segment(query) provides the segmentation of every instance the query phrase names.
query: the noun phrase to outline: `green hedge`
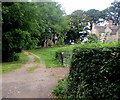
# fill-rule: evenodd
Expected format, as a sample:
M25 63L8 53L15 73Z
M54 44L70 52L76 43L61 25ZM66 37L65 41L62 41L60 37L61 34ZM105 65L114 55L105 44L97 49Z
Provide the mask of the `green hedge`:
M120 44L114 43L116 44L111 45L105 44L104 45L100 44L92 44L84 45L80 47L78 47L73 50L73 54L71 63L70 72L68 79L67 99L68 98L78 98L81 100L118 100L116 99L120 98L120 77L119 79L120 73Z

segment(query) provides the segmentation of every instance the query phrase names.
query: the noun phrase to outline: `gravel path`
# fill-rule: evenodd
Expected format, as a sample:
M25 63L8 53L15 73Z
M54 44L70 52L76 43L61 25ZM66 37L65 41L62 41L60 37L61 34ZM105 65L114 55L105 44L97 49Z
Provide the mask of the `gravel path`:
M54 88L57 84L57 80L63 78L68 74L69 70L66 66L66 68L48 68L50 69L45 68L45 62L43 61L40 62L39 66L40 67L35 70L31 72L28 71L28 68L36 65L34 59L34 57L38 57L39 59L39 56L33 54L28 52L24 51L25 55L26 53L30 59L22 68L16 70L9 73L5 74L2 75L2 97L7 98L53 98L53 95L51 94L52 88Z

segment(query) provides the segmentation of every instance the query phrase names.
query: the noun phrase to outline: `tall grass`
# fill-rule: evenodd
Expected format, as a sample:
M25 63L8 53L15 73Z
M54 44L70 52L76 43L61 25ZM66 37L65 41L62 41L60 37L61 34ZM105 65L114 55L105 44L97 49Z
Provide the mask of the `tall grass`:
M61 47L47 48L36 49L28 50L31 52L35 54L36 55L40 56L41 60L45 61L46 68L50 68L59 67L63 67L63 65L61 65L61 63L55 59L55 55L58 50L72 50L73 48L74 47L75 47L75 45L73 46L69 46Z
M57 55L55 55L57 51L61 50L64 51L72 51L74 48L79 47L85 46L83 47L91 46L95 45L94 46L96 45L97 47L98 45L102 47L102 46L106 46L111 45L112 46L117 44L119 42L112 42L107 44L99 43L88 43L76 45L67 46L61 47L47 48L36 49L28 50L31 52L35 54L36 55L40 56L41 60L45 61L46 68L61 67L63 67L63 65L60 65L62 64L58 61L57 61L55 57Z
M17 61L10 62L6 62L2 63L2 69L1 73L6 73L14 70L20 68L25 64L27 64L25 63L29 60L28 56L22 53L19 53L20 59Z

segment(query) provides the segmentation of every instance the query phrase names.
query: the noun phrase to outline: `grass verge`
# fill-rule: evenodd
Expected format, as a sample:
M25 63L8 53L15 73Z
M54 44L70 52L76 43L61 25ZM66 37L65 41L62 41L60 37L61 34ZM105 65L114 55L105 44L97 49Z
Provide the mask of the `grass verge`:
M25 64L27 64L25 63L29 60L28 56L22 53L19 53L20 59L17 61L10 62L6 62L2 63L2 70L0 74L2 73L6 73L17 69L20 68Z
M36 66L28 68L28 71L31 71L29 72L33 71L39 67L39 66L36 65Z
M34 57L35 63L38 64L40 63L40 59L36 57Z
M41 60L44 60L45 62L46 68L51 68L58 67L62 67L64 66L60 64L60 62L55 59L55 55L58 50L73 50L73 47L75 47L75 45L73 46L60 47L48 48L35 49L29 50L29 51L36 55L40 56Z

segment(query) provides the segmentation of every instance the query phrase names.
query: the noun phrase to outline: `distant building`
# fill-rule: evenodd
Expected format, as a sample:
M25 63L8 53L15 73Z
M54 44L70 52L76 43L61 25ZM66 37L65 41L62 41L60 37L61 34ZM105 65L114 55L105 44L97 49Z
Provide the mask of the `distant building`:
M117 41L120 40L120 26L117 26L113 25L112 20L110 20L107 22L109 23L104 26L98 25L93 24L92 31L91 29L91 34L95 34L99 37L101 42L103 43L104 41L107 42Z

